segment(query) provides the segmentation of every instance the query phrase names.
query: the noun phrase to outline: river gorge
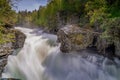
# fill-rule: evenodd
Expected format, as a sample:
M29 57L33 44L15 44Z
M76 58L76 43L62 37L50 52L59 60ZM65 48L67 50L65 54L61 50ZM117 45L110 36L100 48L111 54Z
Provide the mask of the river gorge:
M61 44L57 42L57 36L52 34L45 33L44 31L37 29L32 29L20 27L16 27L16 29L17 29L24 33L27 37L25 41L24 46L19 53L14 53L8 57L8 62L2 74L2 78L14 78L24 80L120 80L120 75L119 77L120 71L120 60L116 58L113 60L111 60L107 58L97 54L95 54L96 52L88 50L78 51L72 51L68 53L62 53L60 50L60 46Z

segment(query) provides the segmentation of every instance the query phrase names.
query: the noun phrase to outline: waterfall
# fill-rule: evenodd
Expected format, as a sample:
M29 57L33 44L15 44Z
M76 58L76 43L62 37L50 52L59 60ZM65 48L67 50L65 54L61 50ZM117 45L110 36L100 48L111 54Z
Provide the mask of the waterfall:
M85 54L83 55L79 55L78 52L72 52L68 54L61 53L59 49L60 45L61 44L57 43L57 36L55 35L44 33L40 30L17 27L16 29L17 29L23 32L27 37L25 41L24 46L20 52L16 55L10 55L8 58L8 62L3 73L2 74L2 78L15 78L23 80L120 80L120 61L116 59L115 60L114 62L108 59L98 55L87 54L87 52L81 52ZM86 53L87 55L87 56L85 55Z

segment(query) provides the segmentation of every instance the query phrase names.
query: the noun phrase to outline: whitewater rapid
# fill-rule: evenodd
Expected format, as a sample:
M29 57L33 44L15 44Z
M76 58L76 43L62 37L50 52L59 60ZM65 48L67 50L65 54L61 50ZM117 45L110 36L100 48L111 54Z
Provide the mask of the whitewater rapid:
M87 52L85 51L81 53L87 54L87 57L86 55L82 56L77 53L79 52L72 52L68 54L61 53L59 47L60 47L60 43L57 43L57 36L55 35L45 33L41 30L35 29L30 29L26 28L16 27L16 29L17 29L24 33L27 37L25 41L24 46L18 54L14 55L10 55L8 58L8 62L2 75L2 78L15 78L23 80L120 80L120 61L117 59L116 58L114 62L108 59L98 55L88 55Z

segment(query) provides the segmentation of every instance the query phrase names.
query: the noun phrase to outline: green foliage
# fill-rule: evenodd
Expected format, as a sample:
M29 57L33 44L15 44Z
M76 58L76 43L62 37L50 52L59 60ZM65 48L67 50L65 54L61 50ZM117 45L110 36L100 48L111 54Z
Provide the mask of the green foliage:
M14 12L11 8L10 1L8 0L0 0L0 22L10 24L14 24L16 20L15 16L16 18L16 15L15 10Z
M104 38L111 43L115 42L120 40L120 35L119 37L120 33L120 23L119 25L120 21L120 8L119 4L120 6L120 1L118 0L88 0L88 1L85 6L85 10L90 19L90 23L93 24L97 24L95 23L100 24L94 27L99 27L99 30L102 29L102 34L101 38Z
M120 3L120 0L117 0L113 1L113 2L110 6L109 4L108 10L111 15L109 16L112 18L116 17L120 17L120 5L119 7Z
M34 12L33 10L32 14L34 14L34 17L32 17L33 21L33 23L37 24L37 25L46 27L50 29L55 29L57 27L58 23L58 17L65 16L64 19L66 19L66 21L70 18L68 17L74 14L78 14L81 15L81 13L84 13L84 7L87 0L51 0L46 6L42 7L41 6L37 12Z
M9 33L7 29L5 28L11 27L16 21L16 15L15 11L12 10L11 7L12 9L10 2L11 4L11 0L0 0L0 44L11 41L14 36L13 33Z
M110 14L106 13L107 9L107 4L106 0L90 0L86 3L85 7L85 11L86 9L87 14L90 18L90 23L92 23L92 24L96 22L97 21L101 21L108 17L109 15Z
M8 30L1 26L0 27L0 44L6 43L7 42L11 42L12 41L13 43L13 38L15 37L13 33L9 32L8 31Z
M85 10L87 13L87 14L90 18L90 23L95 23L97 21L104 21L104 19L109 18L111 18L120 17L120 8L119 4L120 6L120 1L118 0L88 0L88 1L85 6Z
M117 18L112 18L105 20L104 21L104 22L101 26L104 31L104 32L102 36L103 37L112 41L112 42L119 41L120 41L120 17L115 17Z

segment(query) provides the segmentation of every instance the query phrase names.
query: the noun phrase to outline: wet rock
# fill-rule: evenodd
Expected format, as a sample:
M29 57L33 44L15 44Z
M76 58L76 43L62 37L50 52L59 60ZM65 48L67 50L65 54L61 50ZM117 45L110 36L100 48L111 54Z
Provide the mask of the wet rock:
M116 41L115 44L115 55L119 57L120 59L120 41Z
M13 52L12 45L11 41L10 43L8 43L0 44L0 57L3 56L8 55Z
M14 49L22 48L24 44L25 38L26 38L25 34L24 34L18 30L13 30L13 31L15 35L14 41L13 44L12 44Z
M109 44L106 40L106 39L101 38L100 35L97 35L97 39L95 43L96 49L97 47L98 52L105 54L106 53L105 49L107 48Z
M5 65L7 64L7 59L8 55L12 53L13 52L12 43L7 43L3 44L0 44L0 77L1 75L1 74Z
M93 30L88 29L84 29L79 27L76 25L66 25L65 27L59 30L57 34L58 36L58 40L61 44L60 51L61 49L61 51L66 53L67 52L78 50L82 50L85 49L92 44L93 40L93 36L94 38L92 31Z
M3 71L4 66L7 64L7 59L8 55L0 57L0 77L1 75L1 74Z

